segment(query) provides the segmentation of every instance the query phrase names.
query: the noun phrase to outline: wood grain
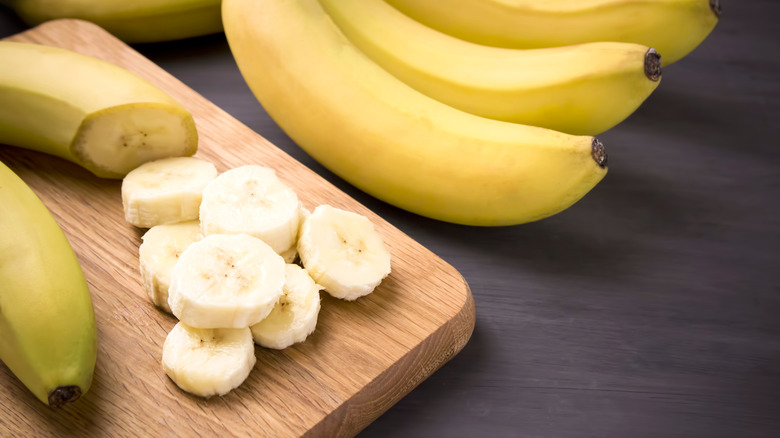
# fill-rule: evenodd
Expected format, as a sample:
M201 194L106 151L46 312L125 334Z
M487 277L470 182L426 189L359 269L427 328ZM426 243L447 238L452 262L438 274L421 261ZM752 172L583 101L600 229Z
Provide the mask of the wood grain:
M305 342L279 352L256 347L257 365L243 385L225 396L203 399L185 394L166 377L160 365L162 342L176 320L154 308L143 291L137 266L138 248L142 232L123 221L119 181L98 179L77 166L56 158L17 148L0 146L0 159L25 180L47 205L74 247L90 286L97 319L99 351L93 387L79 402L56 411L39 403L4 366L0 370L0 428L6 436L213 436L354 436L461 350L469 340L475 324L475 309L470 289L460 273L450 265L144 57L95 25L75 20L57 20L13 36L7 39L62 47L110 61L144 77L168 92L192 112L198 126L200 139L198 156L214 162L220 172L244 164L260 164L275 168L280 178L295 188L304 205L310 208L325 203L367 215L376 225L392 252L393 272L374 293L349 304L324 295L317 331Z

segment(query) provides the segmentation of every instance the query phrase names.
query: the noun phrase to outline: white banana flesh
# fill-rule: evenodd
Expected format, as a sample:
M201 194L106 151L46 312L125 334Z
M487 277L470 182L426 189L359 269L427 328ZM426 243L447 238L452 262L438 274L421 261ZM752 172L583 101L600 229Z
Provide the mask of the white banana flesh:
M202 237L200 230L200 223L196 220L172 224L157 225L148 230L142 237L142 242L139 248L139 257L140 271L144 288L152 303L159 308L172 314L168 301L171 274L182 253L193 243L199 241Z
M200 328L245 328L257 323L269 314L283 292L286 271L284 259L274 252L272 248L259 239L245 234L213 234L191 244L180 256L172 271L169 290L169 304L172 314L189 326Z
M200 219L203 234L207 236L213 234L248 234L262 240L273 248L279 254L285 253L295 246L299 226L300 204L297 195L293 189L280 181L273 169L257 165L246 165L231 169L221 174L204 189L200 212Z
M121 194L126 221L137 227L148 228L158 225L194 220L198 219L204 188L217 177L217 169L212 163L195 157L173 157L145 163L127 174L123 180Z
M255 350L251 332L248 327L235 329L229 328L203 329L190 327L179 321L168 334L163 346L162 365L165 372L178 387L185 391L201 397L222 396L241 385L245 381L256 362Z
M258 323L250 327L255 343L263 347L274 349L283 349L295 344L302 342L315 330L321 305L320 300L320 291L323 287L316 284L306 270L295 264L286 264L286 278L282 295L269 315Z
M99 177L119 179L143 163L161 158L194 155L199 142L193 116L180 104L158 87L129 71L110 63L65 49L29 43L0 41L0 143L29 149L61 157L80 165Z
M365 216L326 205L319 205L303 223L298 243L298 251L302 264L316 283L322 285L330 295L344 300L351 301L371 293L391 271L391 261L390 254L381 236L369 219Z

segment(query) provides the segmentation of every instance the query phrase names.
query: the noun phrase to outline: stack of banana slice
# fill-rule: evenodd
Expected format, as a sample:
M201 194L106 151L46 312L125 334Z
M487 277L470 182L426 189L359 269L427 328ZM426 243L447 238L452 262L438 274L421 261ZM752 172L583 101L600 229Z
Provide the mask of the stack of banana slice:
M334 297L350 301L371 293L390 272L390 254L381 236L366 216L321 204L310 212L304 208L293 189L281 181L272 169L257 165L236 167L219 174L213 164L196 157L175 157L148 162L129 172L122 182L122 199L126 220L135 226L147 229L138 252L143 287L154 305L176 317L178 322L168 335L163 346L162 365L167 375L183 390L204 397L225 394L243 383L256 363L254 344L273 349L283 349L305 340L315 330L321 305L320 291L324 290Z
M615 126L635 111L659 85L662 64L683 58L711 32L718 20L720 9L718 0L387 0L222 0L223 27L232 52L245 81L271 117L304 150L330 170L363 191L400 208L438 220L476 226L514 225L538 220L563 211L586 195L607 173L607 157L603 143L592 137Z

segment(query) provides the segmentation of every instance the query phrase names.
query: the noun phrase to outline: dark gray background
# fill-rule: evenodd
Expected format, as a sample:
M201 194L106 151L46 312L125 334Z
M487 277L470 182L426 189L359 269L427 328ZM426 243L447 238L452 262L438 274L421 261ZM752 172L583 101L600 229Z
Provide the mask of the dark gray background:
M144 55L452 264L469 282L477 307L476 329L464 350L361 433L360 437L776 437L780 436L780 186L778 54L780 2L773 0L725 1L722 19L711 36L689 56L665 69L661 85L635 115L601 136L610 154L610 173L590 194L565 212L533 224L499 228L473 228L436 222L399 210L353 189L312 160L271 121L244 84L222 35L169 43L134 46ZM0 6L0 38L26 29L10 10Z

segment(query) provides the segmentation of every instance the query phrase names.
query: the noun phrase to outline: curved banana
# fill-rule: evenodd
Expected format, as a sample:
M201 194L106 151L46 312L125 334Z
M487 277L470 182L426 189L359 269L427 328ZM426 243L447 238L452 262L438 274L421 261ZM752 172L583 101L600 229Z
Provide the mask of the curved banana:
M385 0L390 4L416 20L440 31L462 39L485 45L526 49L531 48L551 47L599 41L615 41L635 43L653 47L661 54L663 64L668 65L684 57L701 43L717 25L721 10L719 0L465 0Z
M550 130L488 119L462 112L415 91L372 61L345 37L316 0L223 0L223 18L228 42L241 72L252 91L279 126L310 155L332 171L360 189L395 206L435 219L469 225L511 225L536 220L557 213L575 203L606 175L606 153L600 142L589 136L573 136Z
M160 158L192 155L197 151L198 139L194 118L187 110L159 88L126 70L104 61L64 49L34 44L2 41L0 46L0 144L22 147L58 156L78 164L100 177L121 178L140 164Z
M89 289L76 256L60 227L34 192L12 171L0 161L0 231L0 338L0 358L31 392L43 402L51 406L59 406L76 400L90 389L97 354L95 318Z
M467 42L436 31L408 17L381 0L321 0L321 4L349 39L375 61L403 81L425 94L461 110L489 118L553 129L572 134L596 135L618 124L635 111L660 83L660 63L658 54L648 47L629 43L601 42L544 49L522 50L490 47Z
M34 0L5 0L27 24L33 26L49 20L64 18L75 18L93 22L127 43L142 43L175 40L222 32L221 9L221 0Z

